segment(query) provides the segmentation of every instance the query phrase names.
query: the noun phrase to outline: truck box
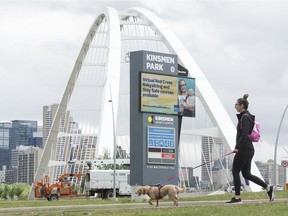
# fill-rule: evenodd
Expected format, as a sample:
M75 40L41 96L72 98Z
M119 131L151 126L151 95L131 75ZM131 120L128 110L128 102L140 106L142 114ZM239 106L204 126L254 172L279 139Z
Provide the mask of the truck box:
M94 196L96 193L100 195L100 197L104 199L105 198L111 199L113 196L113 179L114 171L112 170L89 170L87 174L85 175L87 175L85 183L85 189L89 194L90 196ZM130 176L130 170L116 170L115 184L116 194L118 196L127 195L131 195Z

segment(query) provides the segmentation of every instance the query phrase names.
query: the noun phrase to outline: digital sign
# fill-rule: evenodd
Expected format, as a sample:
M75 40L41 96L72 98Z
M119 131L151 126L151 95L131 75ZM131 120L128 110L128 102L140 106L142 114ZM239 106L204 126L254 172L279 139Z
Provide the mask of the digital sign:
M195 99L195 79L191 78L162 75L158 74L146 73L142 72L140 76L140 95L140 111L145 112L167 114L177 115L184 116L195 117Z
M176 139L175 128L160 127L156 127L148 126L147 136L148 158L148 163L161 164L174 164L176 163L175 154L175 145Z

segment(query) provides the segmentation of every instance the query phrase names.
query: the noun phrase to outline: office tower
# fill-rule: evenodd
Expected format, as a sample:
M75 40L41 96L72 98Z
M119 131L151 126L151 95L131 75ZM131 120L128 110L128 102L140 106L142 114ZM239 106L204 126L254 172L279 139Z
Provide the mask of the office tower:
M201 140L202 150L202 164L206 164L201 167L202 181L207 186L212 185L215 187L219 187L223 185L225 185L229 182L233 181L231 170L231 167L229 167L230 162L230 158L228 157L224 157L224 155L228 152L224 145L222 144L222 140L218 138L214 138L210 137L202 136Z
M5 183L5 179L6 167L4 164L1 168L3 170L0 170L0 184L1 184Z
M17 182L22 183L26 183L31 185L34 179L34 176L37 169L40 158L41 155L43 150L38 147L34 147L30 146L31 147L23 146L18 146L17 148L12 150L12 165L13 167L17 167Z
M40 126L39 125L36 132L33 132L33 136L31 141L28 142L32 144L32 146L42 148L43 136L42 129L44 128Z
M9 148L10 150L15 149L16 149L16 147L21 145L25 146L29 146L33 144L31 143L33 136L33 132L36 132L37 130L37 121L21 120L13 120L12 123L12 127L10 130Z
M10 184L17 183L18 181L17 176L17 172L18 168L17 166L15 167L10 167L10 168L5 170L5 182L6 184Z
M213 139L212 137L208 137L202 136L201 139L202 150L201 164L204 164L206 165L201 166L201 179L203 183L204 181L207 185L210 183L212 183L212 163L208 163L208 162L212 160L212 153L213 143Z
M257 161L256 164L264 179L264 181L268 183L269 184L274 184L274 160L271 159L266 162ZM286 183L285 170L286 168L280 165L276 164L276 184L282 185L282 186Z
M11 164L11 153L13 149L16 149L16 147L21 145L24 146L32 146L33 134L33 133L37 131L37 121L21 120L13 120L12 123L12 128L10 129L9 144L9 167Z
M43 106L43 135L42 146L44 147L46 141L49 134L50 130L52 126L53 120L56 114L59 104L51 104L53 105L49 105Z
M1 122L0 125L0 171L4 165L8 166L9 164L9 142L10 130L12 126L12 124L8 122Z

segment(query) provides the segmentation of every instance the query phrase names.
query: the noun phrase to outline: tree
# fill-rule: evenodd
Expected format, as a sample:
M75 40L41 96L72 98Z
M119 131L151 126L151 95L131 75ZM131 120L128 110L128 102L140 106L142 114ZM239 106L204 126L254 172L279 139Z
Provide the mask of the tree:
M97 165L97 169L102 170L113 170L114 168L114 164L100 164L102 165ZM103 152L103 160L108 159L112 159L111 154L107 148L105 148ZM126 170L130 169L129 165L122 165L116 164L116 169L119 170ZM118 157L117 156L116 154L116 157L119 158L119 154L118 153Z

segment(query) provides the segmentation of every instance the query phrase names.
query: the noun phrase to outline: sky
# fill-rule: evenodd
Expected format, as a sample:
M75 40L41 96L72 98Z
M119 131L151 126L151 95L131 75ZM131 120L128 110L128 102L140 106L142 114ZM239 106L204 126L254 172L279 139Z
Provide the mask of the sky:
M153 12L166 23L185 45L210 83L226 110L235 125L237 123L234 106L237 99L248 93L250 105L249 109L256 117L261 126L262 142L255 144L256 151L255 160L267 161L274 158L274 148L281 118L288 103L288 12L288 1L174 1L148 0L138 1L58 0L0 1L0 122L8 122L12 120L34 120L42 122L42 106L60 102L76 59L88 31L100 10L106 7L112 7L118 10L122 10L132 7L143 7ZM288 158L288 143L288 113L284 117L278 140L277 161Z

